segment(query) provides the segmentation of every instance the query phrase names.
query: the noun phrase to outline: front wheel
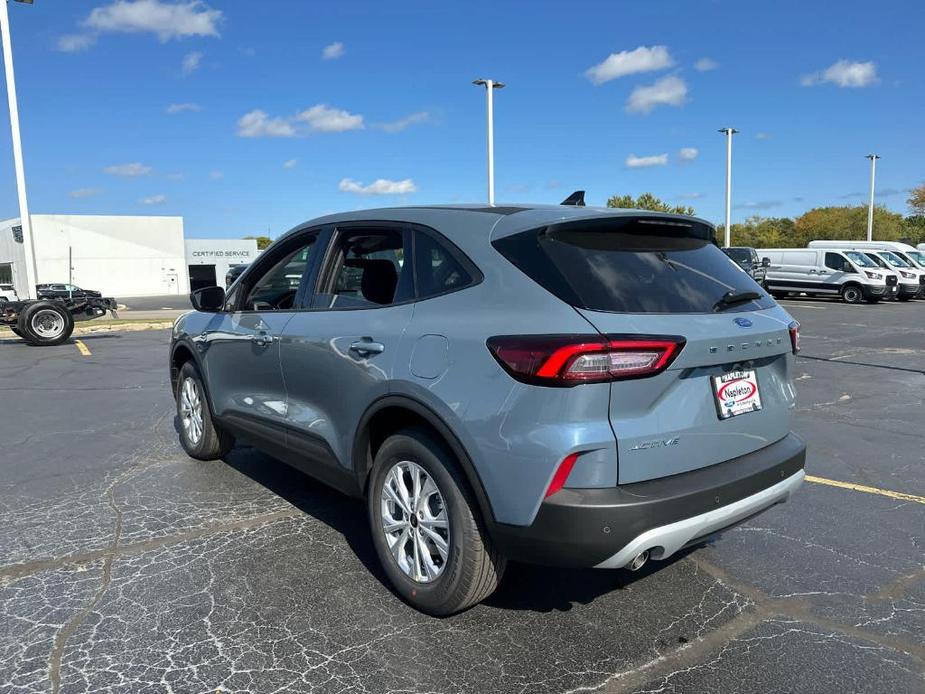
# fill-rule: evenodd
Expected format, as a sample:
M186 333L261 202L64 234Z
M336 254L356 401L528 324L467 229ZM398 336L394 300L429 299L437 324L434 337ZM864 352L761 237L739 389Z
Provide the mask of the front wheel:
M233 447L234 439L215 425L199 372L193 362L186 362L180 370L177 383L176 402L180 443L189 456L201 460L214 460L224 457Z
M844 286L841 293L843 301L849 304L857 304L861 302L863 298L862 290L859 287L852 285Z
M412 428L398 432L384 442L375 456L368 495L368 511L373 540L379 559L394 589L407 602L420 611L435 616L447 616L469 608L490 595L499 583L505 567L505 560L495 548L481 520L473 494L454 458L431 433L423 429Z

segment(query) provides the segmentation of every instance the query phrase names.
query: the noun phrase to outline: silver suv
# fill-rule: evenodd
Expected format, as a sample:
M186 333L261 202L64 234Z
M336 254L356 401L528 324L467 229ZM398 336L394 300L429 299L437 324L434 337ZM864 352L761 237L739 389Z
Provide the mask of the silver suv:
M288 232L261 255L228 290L212 286L190 295L196 310L179 318L173 330L170 358L181 444L193 458L222 458L238 437L350 495L365 498L376 552L397 594L425 613L445 616L475 604L494 591L509 559L564 566L639 569L649 558L662 559L787 499L803 480L805 444L790 431L794 397L792 381L799 325L714 244L714 227L696 218L644 212L553 206L433 206L351 212L320 218Z

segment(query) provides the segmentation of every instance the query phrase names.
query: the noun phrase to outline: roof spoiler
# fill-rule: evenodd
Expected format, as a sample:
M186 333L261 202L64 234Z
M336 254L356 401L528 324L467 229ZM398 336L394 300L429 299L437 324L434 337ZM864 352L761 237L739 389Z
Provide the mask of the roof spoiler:
M560 203L560 205L577 206L585 206L585 202L584 198L585 194L585 190L577 190Z

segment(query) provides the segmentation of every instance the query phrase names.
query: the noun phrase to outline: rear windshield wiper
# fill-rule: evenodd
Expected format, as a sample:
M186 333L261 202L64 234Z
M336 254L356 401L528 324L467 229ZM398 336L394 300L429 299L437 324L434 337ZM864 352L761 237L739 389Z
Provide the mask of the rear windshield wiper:
M745 302L756 300L761 298L761 293L749 290L747 291L730 291L723 295L721 299L715 303L713 307L714 311L721 311L729 307Z

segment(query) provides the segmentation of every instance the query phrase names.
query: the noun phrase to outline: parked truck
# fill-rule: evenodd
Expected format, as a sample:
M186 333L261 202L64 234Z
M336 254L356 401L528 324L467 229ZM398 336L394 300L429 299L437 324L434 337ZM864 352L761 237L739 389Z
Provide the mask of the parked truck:
M86 296L82 297L29 300L17 300L0 302L0 325L9 327L14 333L28 343L35 346L49 346L61 344L71 336L75 323L94 319L102 316L109 312L115 316L116 300L112 298Z

